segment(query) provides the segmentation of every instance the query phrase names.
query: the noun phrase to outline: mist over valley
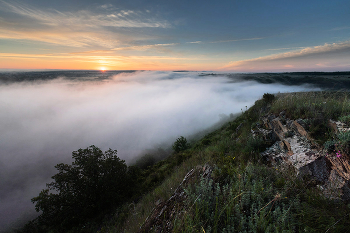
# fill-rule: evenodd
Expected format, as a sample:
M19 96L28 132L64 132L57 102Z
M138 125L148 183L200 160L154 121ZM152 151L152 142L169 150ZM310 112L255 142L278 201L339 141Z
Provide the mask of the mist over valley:
M239 113L250 107L265 93L292 92L322 90L331 87L340 89L347 86L349 73L308 73L308 79L302 79L307 75L302 73L270 74L213 74L209 72L117 71L49 71L41 72L14 72L0 73L0 131L0 197L1 201L0 208L0 230L4 230L20 218L35 215L34 205L29 201L40 192L56 172L55 165L59 163L71 163L71 152L94 144L104 150L110 148L118 150L118 156L129 164L137 157L144 154L151 149L161 147L166 150L180 136L188 137L211 126L230 115ZM320 74L325 76L322 82L318 82Z

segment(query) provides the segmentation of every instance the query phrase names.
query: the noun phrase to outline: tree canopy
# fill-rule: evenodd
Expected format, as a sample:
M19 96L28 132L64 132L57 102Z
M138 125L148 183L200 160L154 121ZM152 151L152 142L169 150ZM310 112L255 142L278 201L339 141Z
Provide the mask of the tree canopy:
M189 148L190 147L189 143L188 143L186 138L182 136L180 136L174 143L172 147L175 152L177 153L185 150Z
M132 196L134 182L133 181L133 169L128 168L124 161L117 157L117 150L109 149L103 153L98 147L92 146L85 149L80 149L71 153L74 161L71 165L61 163L56 165L58 173L53 176L54 181L48 184L46 189L42 190L37 197L32 198L32 202L35 203L36 210L42 212L38 219L40 225L48 227L48 230L55 229L61 232L66 231L85 222L90 219L96 218L96 214L106 214Z

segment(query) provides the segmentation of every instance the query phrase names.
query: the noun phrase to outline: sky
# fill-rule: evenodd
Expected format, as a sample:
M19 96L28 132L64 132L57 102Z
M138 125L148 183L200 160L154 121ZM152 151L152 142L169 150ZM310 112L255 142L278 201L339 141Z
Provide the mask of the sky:
M40 0L0 0L0 69L86 69L99 70L103 69L114 70L183 70L235 72L272 72L295 71L350 71L350 1L346 0L251 0L247 1L229 0L214 1L184 0L130 0L126 1L112 0L62 0L58 1Z

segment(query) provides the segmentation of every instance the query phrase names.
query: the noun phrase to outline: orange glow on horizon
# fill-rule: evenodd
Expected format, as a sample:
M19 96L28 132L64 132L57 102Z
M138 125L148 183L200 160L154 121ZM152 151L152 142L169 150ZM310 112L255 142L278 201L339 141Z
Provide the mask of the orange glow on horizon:
M182 58L160 57L155 56L147 57L140 56L124 57L113 56L105 57L104 63L111 63L109 64L101 64L100 60L97 60L95 56L76 55L58 54L27 54L5 53L0 53L0 69L51 69L74 70L97 70L103 72L110 70L161 70L165 71L178 70L208 70L206 69L217 70L217 68L220 64L206 61L204 63L198 62L194 62L189 58Z

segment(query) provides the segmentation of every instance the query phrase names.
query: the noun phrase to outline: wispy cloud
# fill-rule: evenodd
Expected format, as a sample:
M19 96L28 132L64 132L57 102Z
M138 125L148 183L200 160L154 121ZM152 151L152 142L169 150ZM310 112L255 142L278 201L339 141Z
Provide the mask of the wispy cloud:
M293 47L289 48L288 47L284 48L280 48L266 49L271 51L286 50L292 50L299 49L303 49L306 47Z
M192 42L187 42L185 43L195 44L199 44L204 42L200 41L194 41Z
M167 44L161 44L145 45L134 46L120 47L112 49L114 50L135 50L142 51L147 50L153 48L167 47L170 46L178 45L180 43L169 43Z
M208 42L211 43L223 43L232 42L245 41L258 40L265 39L263 38L258 37L256 38L247 38L239 39L227 40L223 40Z
M330 30L333 31L337 31L342 30L346 30L350 29L350 26L346 26L344 27L337 27Z
M171 26L166 20L156 19L150 12L144 11L120 10L114 9L112 5L103 5L95 11L86 10L82 10L74 12L64 12L48 9L39 9L26 5L0 0L1 10L19 17L25 18L25 20L17 20L15 21L11 18L2 17L0 27L0 38L19 39L25 39L75 47L97 46L112 48L118 45L125 35L121 36L117 31L127 28L166 28ZM112 7L113 11L110 10Z
M252 70L257 68L261 69L265 66L267 70L270 69L277 68L279 69L297 67L303 68L310 67L310 68L320 66L319 64L330 64L326 59L332 60L332 66L336 68L336 67L341 65L345 67L350 67L350 58L350 41L344 41L346 42L333 43L329 44L327 43L323 45L308 47L294 51L276 54L271 55L257 58L231 62L227 65L221 68L223 69L232 70ZM305 63L305 58L307 60Z
M14 13L34 19L35 19L44 24L54 26L67 26L67 25L75 27L77 26L86 28L87 27L92 27L96 28L104 26L115 27L137 27L135 28L144 27L160 27L165 28L169 26L169 23L165 21L158 21L156 20L145 12L137 12L130 10L122 10L108 14L102 13L97 13L86 10L82 10L75 12L62 12L55 10L48 10L44 11L27 6L18 4L13 4L3 1L1 1L6 8L10 11Z
M196 44L200 44L215 43L225 43L232 42L245 41L260 40L265 38L245 38L243 39L239 39L225 40L211 41L207 42L203 41L197 41L187 42L185 43Z
M89 51L77 52L72 52L68 54L102 54L100 53L105 54L109 54L113 53L113 51L107 50L93 50Z

